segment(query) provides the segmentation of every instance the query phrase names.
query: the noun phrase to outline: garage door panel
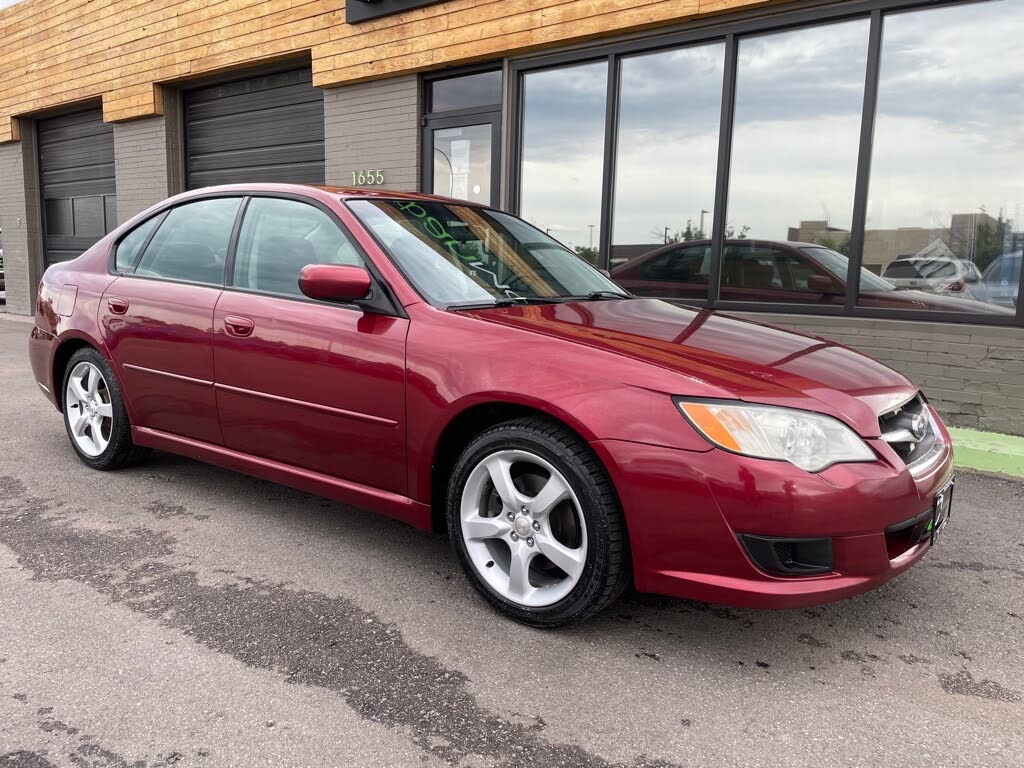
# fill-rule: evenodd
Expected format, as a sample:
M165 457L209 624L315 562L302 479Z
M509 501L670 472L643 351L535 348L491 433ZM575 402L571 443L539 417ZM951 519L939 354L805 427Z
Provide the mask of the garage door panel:
M40 121L39 132L40 139L50 145L85 137L113 134L112 124L102 122L101 110L88 110L90 111Z
M86 155L81 159L82 165L58 165L48 164L40 169L43 183L49 185L70 184L100 180L108 184L114 173L114 162L94 163L87 162L93 159Z
M306 83L310 90L306 93L296 93L297 88L293 86L277 88L259 93L255 99L253 94L249 93L228 96L216 101L194 101L191 105L191 118L196 121L202 121L252 112L258 113L266 110L297 105L315 105L322 101L322 92Z
M291 70L213 85L193 92L196 102L204 102L219 101L228 97L245 94L270 92L277 88L285 88L300 84L312 85L312 71L308 68L299 68Z
M45 170L65 168L80 167L89 165L108 164L112 165L114 161L113 146L113 139L111 134L108 142L103 134L93 137L83 137L72 142L62 142L54 146L46 145L46 152L41 157L42 161L41 165Z
M282 144L279 129L274 126L268 126L264 129L248 131L243 135L223 133L208 135L194 141L190 146L190 155L194 157L207 156L211 154L244 151L249 149L276 148L283 150L305 145L310 158L322 151L324 136L323 131L297 126L290 132L288 144Z
M313 86L310 70L305 69L253 78L192 91L185 94L186 150L189 189L221 184L267 181L305 183L324 183L324 146L323 93Z
M44 250L46 265L76 257L116 226L116 199L113 130L112 125L103 122L101 108L37 121L37 131L43 219Z
M272 116L252 115L247 122L244 131L236 130L237 125L229 123L193 125L189 135L190 149L199 152L223 149L232 149L256 144L263 145L277 144L283 146L303 141L323 141L324 129L322 122L322 112L307 112L293 111L276 113ZM282 125L288 125L287 142L282 143ZM300 136L306 139L291 139Z
M299 164L291 163L280 165L266 165L249 168L202 171L190 175L192 188L225 184L262 183L262 182L281 183L283 178L287 178L287 183L308 184L322 184L325 171L324 162Z
M275 147L256 148L232 152L216 153L192 158L192 172L254 168L259 166L298 164L314 162L308 160L309 148L307 144L284 148Z
M95 179L58 184L46 184L46 199L55 199L76 198L84 196L101 196L110 194L110 185L106 179Z

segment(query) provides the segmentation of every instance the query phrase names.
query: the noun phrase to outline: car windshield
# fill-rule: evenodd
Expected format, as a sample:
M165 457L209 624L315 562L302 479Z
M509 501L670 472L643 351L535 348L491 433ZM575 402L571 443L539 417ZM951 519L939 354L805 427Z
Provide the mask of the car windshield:
M1003 255L994 261L985 271L982 279L986 283L1008 283L1012 285L1019 283L1024 254L1018 252Z
M536 228L510 215L476 206L428 201L374 199L349 201L348 206L374 236L419 292L433 302L449 307L484 306L514 303L554 302L574 298L627 298L628 294L580 257Z
M849 261L848 257L834 250L820 246L807 246L800 249L816 260L831 273L845 283L847 279ZM861 290L865 292L881 292L894 290L894 286L890 282L861 267Z

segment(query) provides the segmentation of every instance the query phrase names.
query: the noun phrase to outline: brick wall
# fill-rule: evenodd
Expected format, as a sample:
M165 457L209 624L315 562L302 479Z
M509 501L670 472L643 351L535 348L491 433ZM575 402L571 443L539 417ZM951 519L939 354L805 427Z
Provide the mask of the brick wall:
M170 113L166 116L161 116L114 124L115 169L118 221L122 223L141 211L173 194L180 191L180 148L179 133L173 117Z
M0 226L4 255L7 304L1 309L16 314L32 314L35 289L42 271L41 234L38 210L39 193L36 179L34 130L26 131L21 143L0 145Z
M352 171L382 169L385 176L384 188L406 191L419 190L419 131L418 80L416 76L405 76L391 79L335 88L325 89L325 129L326 179L328 184L352 185Z
M903 373L921 388L950 425L1024 436L1024 329L975 325L888 320L817 317L782 314L744 314L752 319L830 339L859 350Z

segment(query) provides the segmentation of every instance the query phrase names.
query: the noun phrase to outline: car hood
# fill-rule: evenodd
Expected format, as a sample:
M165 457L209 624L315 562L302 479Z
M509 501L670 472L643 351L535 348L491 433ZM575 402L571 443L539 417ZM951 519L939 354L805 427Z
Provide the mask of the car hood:
M910 399L918 390L905 377L871 358L832 342L712 311L687 308L654 299L630 299L512 307L476 310L466 313L485 321L538 333L632 358L686 378L684 383L673 377L659 388L672 395L727 398L807 409L827 413L842 419L866 437L879 436L878 415ZM622 382L652 388L649 380Z

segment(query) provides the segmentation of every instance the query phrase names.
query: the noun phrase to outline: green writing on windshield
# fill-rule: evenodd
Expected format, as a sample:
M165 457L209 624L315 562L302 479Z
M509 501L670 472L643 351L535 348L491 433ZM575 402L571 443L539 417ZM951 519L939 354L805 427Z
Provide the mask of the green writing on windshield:
M470 268L470 274L477 277L481 271L488 276L488 281L494 289L505 294L516 299L519 295L512 291L510 287L499 280L498 276L492 271L484 266L476 256L464 254L462 250L462 245L436 217L430 215L424 207L415 201L402 201L396 203L399 210L408 215L418 222L424 232L436 241L461 263Z

